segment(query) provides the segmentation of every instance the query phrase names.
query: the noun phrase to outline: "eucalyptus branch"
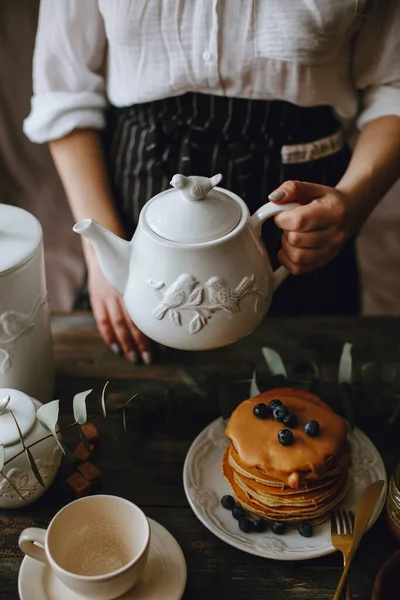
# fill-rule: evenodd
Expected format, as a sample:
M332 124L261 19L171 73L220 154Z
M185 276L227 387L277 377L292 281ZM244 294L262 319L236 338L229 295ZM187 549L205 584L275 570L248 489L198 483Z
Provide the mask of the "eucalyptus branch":
M29 445L24 447L24 449L22 450L18 453L12 456L11 458L4 462L4 465L9 464L7 463L11 462L20 455L25 453L25 448L26 448L30 449L31 448L37 444L42 442L47 439L53 437L51 433L48 435L43 437ZM70 424L67 426L58 429L58 432L61 433L69 429L77 426L77 422L73 422L75 423ZM99 417L98 415L94 415L90 417L88 417L87 421L89 421Z

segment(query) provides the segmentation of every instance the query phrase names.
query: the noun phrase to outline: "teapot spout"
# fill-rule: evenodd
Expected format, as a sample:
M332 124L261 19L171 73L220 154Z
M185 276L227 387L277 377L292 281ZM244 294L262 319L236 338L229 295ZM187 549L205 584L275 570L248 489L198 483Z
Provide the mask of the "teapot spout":
M129 271L131 247L130 243L120 238L99 223L91 219L84 219L74 225L73 231L87 238L93 246L101 269L105 277L112 287L122 294L124 294L126 288L129 275Z

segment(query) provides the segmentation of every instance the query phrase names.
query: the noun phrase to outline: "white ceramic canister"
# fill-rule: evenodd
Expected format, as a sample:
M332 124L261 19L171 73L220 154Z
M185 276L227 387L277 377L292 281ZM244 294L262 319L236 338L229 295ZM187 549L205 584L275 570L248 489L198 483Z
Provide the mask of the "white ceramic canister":
M44 403L52 398L54 383L54 372L49 308L46 288L43 245L43 233L39 221L31 214L20 208L0 203L0 388L11 388L20 390Z
M20 508L35 501L42 496L53 481L61 462L61 452L56 441L42 425L36 420L36 413L41 405L39 401L17 390L6 388L0 388L0 442L4 447L4 466L0 475L0 508ZM40 484L34 474L21 442L19 433L14 418L17 420L24 442L25 446L29 447L45 487Z

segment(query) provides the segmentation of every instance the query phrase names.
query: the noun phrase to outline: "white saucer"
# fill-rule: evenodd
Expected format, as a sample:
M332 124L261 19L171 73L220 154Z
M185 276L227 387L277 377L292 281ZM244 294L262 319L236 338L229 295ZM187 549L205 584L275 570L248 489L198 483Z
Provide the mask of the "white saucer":
M222 472L222 460L228 441L225 435L225 423L221 417L207 426L195 439L188 452L185 462L183 474L184 489L189 503L199 520L214 534L227 543L245 552L266 558L281 560L300 560L316 558L335 551L330 538L330 522L328 521L314 528L314 535L310 538L303 538L294 528L279 536L272 533L270 529L266 532L245 534L239 530L237 521L232 517L231 512L221 507L220 500L224 494L233 494L229 484L225 479ZM352 478L352 486L341 507L355 511L361 493L368 484L382 478L385 482L385 486L370 522L369 527L375 522L384 506L387 486L386 470L380 454L369 438L360 429L356 428L347 435L351 448L352 466L350 470Z
M118 600L180 600L185 589L187 573L185 558L181 549L174 537L162 526L149 518L151 533L151 545L148 559L143 576L140 582L125 594ZM84 600L84 597L77 595L66 587L54 574L52 570L45 564L26 556L23 560L20 568L18 582L19 595L21 600Z

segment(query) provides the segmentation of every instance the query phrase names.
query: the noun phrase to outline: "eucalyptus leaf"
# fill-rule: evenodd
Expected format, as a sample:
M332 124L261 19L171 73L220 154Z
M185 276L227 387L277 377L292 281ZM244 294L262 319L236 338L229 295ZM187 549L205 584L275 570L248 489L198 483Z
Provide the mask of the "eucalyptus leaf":
M352 344L347 342L343 346L342 353L340 358L339 367L339 371L338 375L339 383L344 383L351 384L352 380L352 354L351 356Z
M379 361L373 361L363 365L361 368L362 385L366 399L370 407L374 407L377 403L382 379L382 363Z
M139 393L136 393L126 401L123 405L123 407L125 407L129 406L133 399L136 399L134 398L138 397Z
M90 453L90 443L88 439L84 433L80 425L78 425L79 430L80 438L84 447L86 450L86 451Z
M101 401L102 412L103 418L105 418L107 414L106 408L106 404L105 395L106 389L109 383L109 381L107 381L103 388L102 392Z
M10 414L11 414L16 425L21 443L23 447L29 463L36 479L42 487L46 487L45 486L39 471L33 456L29 449L25 444L25 441L21 430L18 422L12 410L10 410Z
M54 400L43 405L37 410L36 415L37 420L46 430L50 432L53 437L56 441L62 453L66 455L65 445L60 441L59 436L56 429L59 415L59 400Z
M397 399L397 405L394 412L390 417L388 420L388 424L392 426L395 422L397 418L400 411L400 395L398 394L394 394L392 397L395 399Z
M55 432L59 414L59 400L54 400L39 407L36 413L36 418L42 426L46 428L51 433Z
M127 432L126 415L126 408L124 407L122 407L122 419L123 425L125 432Z
M25 449L26 454L32 470L37 480L42 487L45 488L45 485L41 475L31 452L27 446Z
M199 386L195 380L190 373L183 369L179 369L181 370L178 370L178 374L181 378L184 383L189 387L197 394L200 396L204 397L207 395Z
M5 458L5 452L4 445L2 444L0 444L0 472L1 472L4 466Z
M29 504L29 503L25 497L21 494L19 490L12 481L4 472L2 469L0 472L1 474L8 483L21 499L27 504Z
M84 425L87 421L86 397L94 390L86 390L88 391L81 392L75 395L73 399L73 411L74 417L76 421L79 425Z
M287 379L287 372L282 360L280 356L274 349L266 347L262 347L262 353L269 369L272 375L277 376L281 376Z
M12 410L9 410L10 414L11 414L17 428L20 440L21 443L25 451L26 448L24 439L18 422Z
M63 441L57 438L59 447L61 451L67 460L73 465L76 461L75 457Z
M258 387L257 381L257 377L256 370L253 371L253 373L250 388L250 398L253 398L260 394L260 391Z
M346 418L352 430L354 428L355 422L354 411L352 399L352 390L350 384L345 382L340 384L342 401Z

